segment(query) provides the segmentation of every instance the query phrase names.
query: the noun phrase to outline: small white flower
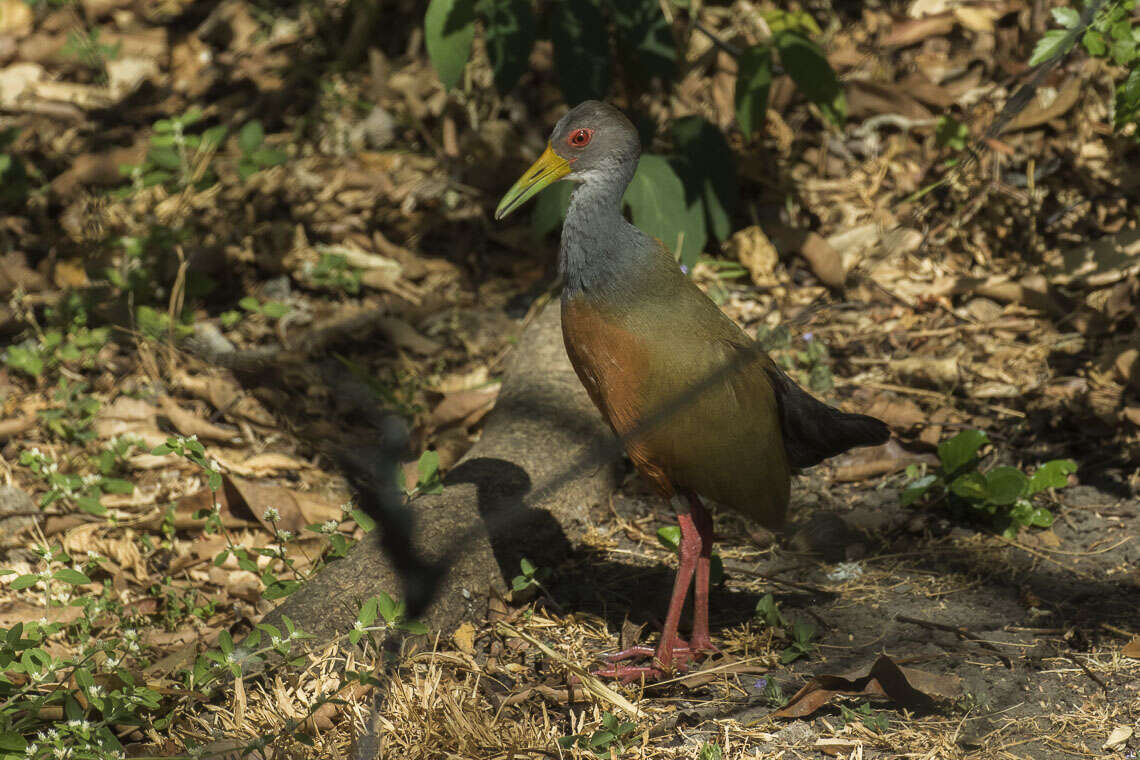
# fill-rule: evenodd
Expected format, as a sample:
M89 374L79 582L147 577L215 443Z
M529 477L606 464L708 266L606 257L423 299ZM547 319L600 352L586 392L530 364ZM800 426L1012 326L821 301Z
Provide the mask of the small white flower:
M282 530L278 532L278 538L281 543L287 542L293 539L294 535L292 531L286 530Z
M360 620L358 620L354 622L353 626L354 630L360 631L364 631L364 627Z
M277 522L280 517L279 511L273 507L268 507L263 514L262 519L268 522Z
M347 501L340 506L342 512L348 514L354 509L354 505L351 501Z
M331 519L322 524L320 531L326 534L332 534L337 532L339 525L338 521Z
M36 755L39 746L35 743L29 743L25 749L25 754L30 757Z

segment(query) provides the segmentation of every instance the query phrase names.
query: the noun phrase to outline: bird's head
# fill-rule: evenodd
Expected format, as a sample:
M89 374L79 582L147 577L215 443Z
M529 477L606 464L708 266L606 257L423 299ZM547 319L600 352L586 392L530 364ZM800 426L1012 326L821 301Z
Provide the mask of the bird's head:
M579 182L599 181L610 175L624 176L627 183L640 153L640 141L635 127L623 113L613 106L597 101L586 101L572 109L559 120L543 153L504 196L495 213L495 219L502 219L553 182L563 179Z

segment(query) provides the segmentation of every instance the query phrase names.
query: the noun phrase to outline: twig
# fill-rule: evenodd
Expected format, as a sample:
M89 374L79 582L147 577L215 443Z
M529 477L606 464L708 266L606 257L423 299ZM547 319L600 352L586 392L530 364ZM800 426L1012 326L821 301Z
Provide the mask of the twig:
M952 633L963 639L971 641L992 652L1002 663L1008 669L1012 669L1012 662L1009 657L1000 652L995 646L973 634L963 627L950 625L911 617L903 615L899 615L894 618L900 622L912 624L929 629Z
M1085 673L1092 680L1101 687L1105 694L1109 694L1109 688L1105 681L1091 670L1086 664L1079 659L1074 657L1069 659L1077 664Z

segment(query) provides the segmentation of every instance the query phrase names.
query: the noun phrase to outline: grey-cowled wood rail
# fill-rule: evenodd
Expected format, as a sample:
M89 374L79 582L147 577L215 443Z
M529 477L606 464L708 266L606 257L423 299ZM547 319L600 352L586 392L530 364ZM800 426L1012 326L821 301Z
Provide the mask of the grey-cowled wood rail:
M851 448L884 443L890 435L885 423L867 416L843 412L822 403L800 388L683 273L670 251L624 219L620 202L637 166L641 143L633 125L616 107L589 100L572 109L557 123L545 152L505 195L494 216L500 220L554 181L565 179L576 182L562 230L559 265L564 281L561 303L564 341L571 362L594 403L624 443L630 459L656 492L676 506L681 534L679 566L660 641L655 651L640 647L611 656L611 666L599 674L630 680L682 669L699 654L713 649L708 627L708 593L713 527L702 496L772 527L782 523L788 506L791 474ZM681 613L691 584L695 586L692 635L688 643L677 637ZM653 654L654 666L638 667L616 664L622 659Z

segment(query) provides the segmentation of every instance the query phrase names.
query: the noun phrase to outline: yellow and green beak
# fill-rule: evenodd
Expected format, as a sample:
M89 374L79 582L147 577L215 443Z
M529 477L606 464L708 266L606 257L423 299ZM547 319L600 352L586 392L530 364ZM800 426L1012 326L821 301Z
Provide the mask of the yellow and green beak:
M567 175L571 170L569 162L554 152L549 144L544 152L503 197L495 213L495 220L501 220L532 197L551 184Z

